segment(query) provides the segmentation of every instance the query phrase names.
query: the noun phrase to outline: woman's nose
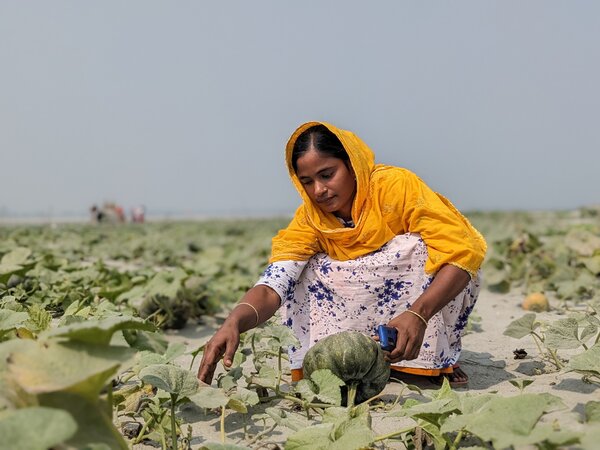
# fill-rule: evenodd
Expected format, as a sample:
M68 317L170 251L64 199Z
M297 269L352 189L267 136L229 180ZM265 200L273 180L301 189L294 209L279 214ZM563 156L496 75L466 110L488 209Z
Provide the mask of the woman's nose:
M325 184L317 182L315 184L315 193L318 197L319 196L326 192L327 188L326 188Z

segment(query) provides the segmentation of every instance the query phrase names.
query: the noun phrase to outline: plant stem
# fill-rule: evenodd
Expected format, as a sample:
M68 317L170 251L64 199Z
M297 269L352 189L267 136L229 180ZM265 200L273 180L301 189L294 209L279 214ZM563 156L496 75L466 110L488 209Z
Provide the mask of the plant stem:
M113 420L113 383L112 379L108 382L107 393L108 415L111 421Z
M225 424L225 406L222 406L221 409L220 427L221 441L222 444L225 444L225 428L224 430Z
M335 405L330 404L318 403L308 403L306 408L326 408L334 406ZM287 395L280 396L284 399L291 401L298 404L303 405L305 404L303 400L300 399L293 396Z
M464 432L464 430L460 430L452 444L451 449L454 450L458 448L459 447L457 447L462 439Z
M554 363L559 370L563 368L564 367L557 357L556 350L548 349L548 351L552 358Z
M540 356L542 356L543 358L544 353L540 344L543 343L543 339L534 331L532 331L531 334L536 345L538 349Z
M282 351L282 347L279 347L278 352L278 371L277 380L275 388L276 395L280 395L280 387L282 375L282 357L281 359Z
M269 429L266 429L259 433L247 442L248 446L252 445L264 436L271 433L277 426L277 424L273 424Z
M175 410L175 406L177 398L177 394L170 394L171 400L171 430L172 448L173 450L177 450L177 434L176 427Z
M388 434L375 437L374 441L373 442L383 441L383 440L391 438L414 430L416 426L412 426L412 427L405 428Z
M349 408L355 407L354 406L358 383L352 383L348 385L347 406Z

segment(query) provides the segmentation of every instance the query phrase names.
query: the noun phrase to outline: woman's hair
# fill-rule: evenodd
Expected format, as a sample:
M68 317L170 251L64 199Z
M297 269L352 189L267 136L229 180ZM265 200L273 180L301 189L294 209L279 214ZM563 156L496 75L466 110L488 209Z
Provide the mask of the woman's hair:
M343 160L349 166L350 162L348 154L337 136L324 125L316 125L306 130L299 135L294 144L291 160L294 171L297 171L297 160L303 155L310 150L311 147L320 153L328 156L337 158Z

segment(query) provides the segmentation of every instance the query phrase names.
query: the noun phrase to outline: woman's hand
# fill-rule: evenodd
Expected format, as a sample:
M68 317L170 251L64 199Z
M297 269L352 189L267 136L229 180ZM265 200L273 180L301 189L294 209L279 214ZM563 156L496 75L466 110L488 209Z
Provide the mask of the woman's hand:
M227 369L231 366L235 353L239 345L240 339L240 335L237 324L225 322L208 342L205 347L201 362L198 371L197 377L202 381L210 385L219 360L223 357L223 364Z
M390 321L387 326L396 328L398 332L395 349L387 354L386 358L389 362L394 363L404 360L412 360L418 357L423 341L426 329L425 323L418 317L408 312L403 312Z

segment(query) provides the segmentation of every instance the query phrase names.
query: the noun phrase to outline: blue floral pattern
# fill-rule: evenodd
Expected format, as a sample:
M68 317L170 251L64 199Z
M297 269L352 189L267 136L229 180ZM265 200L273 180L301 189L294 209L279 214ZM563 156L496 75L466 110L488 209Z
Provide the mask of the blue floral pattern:
M335 260L322 253L315 255L308 261L284 261L270 264L257 283L268 285L278 292L282 300L281 312L283 323L291 328L300 341L301 347L290 349L291 368L300 368L306 351L319 340L331 334L347 330L359 331L374 336L378 325L385 324L408 308L431 283L433 277L426 274L424 268L428 256L425 244L418 234L408 233L397 236L376 251L353 260L343 261ZM479 276L473 278L467 287L430 320L419 356L416 360L400 362L397 366L431 369L448 367L456 363L461 353L461 337L480 290Z

